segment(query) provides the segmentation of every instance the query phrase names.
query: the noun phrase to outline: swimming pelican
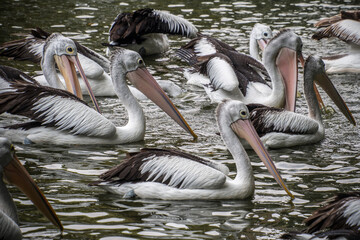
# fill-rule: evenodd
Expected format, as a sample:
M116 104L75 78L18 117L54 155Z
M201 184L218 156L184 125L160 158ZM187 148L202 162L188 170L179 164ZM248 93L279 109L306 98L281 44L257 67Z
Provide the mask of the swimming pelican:
M18 219L16 206L3 180L4 178L9 183L13 184L26 194L29 198L46 217L56 226L62 231L63 227L55 212L48 201L24 167L17 158L16 156L14 147L8 139L0 137L0 239L10 239L14 240L18 239L22 239L21 229L18 225L19 221Z
M325 205L313 212L311 216L304 220L304 223L308 226L302 233L286 234L281 237L284 239L315 239L314 235L319 238L324 239L359 239L360 235L360 192L350 192L348 193L340 193L329 199L324 202Z
M262 62L262 57L261 59L259 50L264 51L264 50L267 45L269 41L273 36L273 35L272 31L270 27L263 24L257 23L256 23L253 28L250 35L249 48L249 52L250 56L259 61Z
M15 81L10 79L6 73L7 69L3 67L0 82L7 84L7 87L2 87L0 91L0 113L6 112L28 117L36 121L29 124L24 124L0 128L0 134L5 134L14 141L39 143L64 144L122 144L144 140L145 130L145 117L141 106L131 93L126 82L126 76L130 82L161 108L183 128L196 138L195 134L174 105L153 78L146 68L143 60L139 54L130 50L118 49L111 58L111 74L115 91L126 109L129 120L125 126L117 127L110 121L70 93L62 90L31 83L25 79Z
M239 101L231 100L227 100L218 105L216 112L217 121L222 138L233 157L236 165L237 171L236 177L232 179L227 176L229 169L224 165L175 150L145 149L139 153L125 160L119 165L102 174L100 177L101 181L91 185L99 185L112 192L119 194L124 197L131 197L150 198L168 200L200 199L204 200L215 199L245 199L253 196L255 185L251 164L246 152L240 143L239 138L245 138L253 148L280 186L293 198L293 196L287 188L270 157L259 138L249 119L249 113L246 105Z
M185 19L167 12L146 8L137 10L131 13L129 12L125 12L118 14L111 26L109 33L109 46L120 46L139 52L142 56L163 53L169 49L169 42L167 36L164 34L174 34L192 38L196 37L198 30L194 25Z
M84 89L87 89L96 109L100 112L100 110L94 95L77 56L77 47L73 40L69 39L58 33L53 33L46 38L41 45L39 42L32 39L24 39L25 41L23 45L19 45L18 48L12 48L8 45L5 44L0 51L3 56L13 55L13 57L23 59L29 58L35 61L41 61L41 66L43 73L41 77L46 84L52 87L62 89L66 89L82 99L82 93L74 65L76 66L80 75L84 81L85 85ZM60 69L60 73L58 77L56 66ZM16 41L12 44L20 44L20 41ZM62 76L63 81L60 81L59 76ZM66 88L64 85L65 82Z
M347 43L350 47L347 53L333 56L329 56L323 57L327 73L340 73L347 72L360 73L360 10L356 10L354 11L340 11L340 14L319 21L314 26L318 28L312 38L319 40L323 38L327 38L336 37L341 40Z
M322 87L349 121L354 125L357 125L350 111L345 103L328 77L325 72L324 64L320 57L314 56L309 56L305 62L304 73L304 91L309 111L309 115L307 116L282 109L256 105L252 104L248 105L252 122L265 146L271 148L279 148L310 144L320 142L325 136L325 132L321 117L321 113L315 91L314 82Z
M263 57L264 65L251 57L233 50L226 44L216 39L206 36L201 36L190 41L189 43L178 50L178 55L195 68L195 74L187 72L185 74L189 82L196 81L197 77L202 77L201 84L213 102L219 102L227 98L240 100L247 104L254 103L262 104L267 106L278 107L293 111L295 110L295 98L297 87L297 58L303 61L301 50L302 46L301 38L290 30L283 30L270 40L264 51ZM270 78L272 82L272 86L269 85L266 80Z
M109 60L91 49L81 44L75 40L72 40L76 46L79 60L83 68L83 74L85 74L94 95L97 96L117 96L113 87L112 80L109 74L110 62ZM32 29L30 34L25 38L3 43L0 47L0 56L5 56L15 60L28 61L40 64L43 54L43 50L46 39L52 34L40 28ZM178 96L182 93L182 89L179 86L172 82L167 80L159 80L157 81L162 88L169 96L174 97ZM146 98L143 94L134 87L130 86L130 90L135 97L141 100ZM40 75L33 78L42 85L49 86L48 82L45 75ZM82 82L80 82L80 87L83 95L88 95L87 86ZM58 74L60 81L64 83L64 80L61 74ZM58 87L54 85L49 85L53 87Z

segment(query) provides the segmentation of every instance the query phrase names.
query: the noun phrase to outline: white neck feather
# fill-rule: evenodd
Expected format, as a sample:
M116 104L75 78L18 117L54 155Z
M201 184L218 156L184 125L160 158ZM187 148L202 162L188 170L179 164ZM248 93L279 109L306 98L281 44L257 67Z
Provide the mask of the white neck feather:
M111 68L111 74L115 92L122 103L126 109L128 114L128 122L125 126L117 127L117 130L119 137L124 138L128 141L131 142L143 140L144 138L146 128L145 121L145 117L141 106L136 99L132 94L126 82L125 70L118 66L116 66Z
M232 155L236 165L237 173L236 177L233 181L237 181L247 186L253 191L254 187L254 178L250 160L245 150L236 134L232 130L224 121L222 121L219 115L219 126L221 135L224 142L229 151Z
M0 180L0 209L8 216L17 223L19 222L18 219L16 207L14 202L13 201L11 196L3 181L2 175L1 173Z
M54 59L52 51L48 51L45 51L43 58L41 62L41 67L45 78L49 85L50 86L54 88L61 89L65 89L64 85L63 85L58 76L57 73L55 66L55 59Z

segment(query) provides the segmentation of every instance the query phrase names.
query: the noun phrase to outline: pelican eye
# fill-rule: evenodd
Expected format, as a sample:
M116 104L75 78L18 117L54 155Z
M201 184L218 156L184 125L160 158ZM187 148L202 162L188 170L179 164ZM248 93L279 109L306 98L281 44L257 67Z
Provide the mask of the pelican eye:
M268 35L268 33L265 32L264 35L266 38Z
M15 148L13 144L11 144L10 149L11 151L15 151Z
M138 62L139 65L143 65L144 63L144 62L140 57L137 62Z
M240 113L240 117L243 118L247 118L247 112L245 110L241 110Z
M66 47L66 52L70 54L73 54L74 52L74 48L70 46Z

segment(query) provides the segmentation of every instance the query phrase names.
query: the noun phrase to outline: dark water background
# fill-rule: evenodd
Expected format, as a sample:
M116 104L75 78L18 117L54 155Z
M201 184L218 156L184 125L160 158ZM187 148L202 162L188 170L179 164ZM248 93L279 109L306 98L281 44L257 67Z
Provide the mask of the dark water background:
M256 182L256 191L253 199L244 201L169 201L147 200L123 200L98 188L87 186L91 181L96 180L98 174L120 162L127 151L135 151L142 147L174 148L228 164L234 176L235 171L231 156L226 150L217 132L214 115L215 105L210 103L204 92L198 88L186 85L181 69L188 67L175 56L175 49L186 43L188 39L170 36L171 50L163 55L145 58L148 68L157 79L170 80L182 86L186 92L173 100L199 137L198 142L192 142L190 137L152 103L148 101L141 102L147 116L147 130L144 142L129 145L101 146L82 146L16 145L19 158L43 190L64 224L65 230L62 236L33 206L29 200L14 187L9 187L17 204L23 233L25 239L223 239L278 239L281 234L290 230L302 230L302 221L318 207L320 202L338 192L360 190L360 154L359 127L352 127L340 113L325 117L326 139L319 144L269 151L287 184L297 197L292 203L270 176L254 153L250 151ZM148 7L165 10L188 19L203 32L217 37L247 54L249 34L254 24L258 22L268 24L276 31L282 28L290 28L302 37L304 57L310 54L328 55L344 51L346 46L337 40L323 40L318 42L311 39L314 29L313 24L321 18L337 14L340 9L360 8L358 1L170 1L166 0L148 1L13 1L3 0L0 6L0 43L19 38L14 34L26 32L37 26L53 32L60 32L104 54L104 49L100 43L107 41L109 26L120 11L132 11L139 8ZM355 74L335 74L330 77L347 103L356 120L360 121L360 76ZM116 98L97 98L105 116L120 125L127 121L122 106ZM16 67L30 74L36 74L41 68L28 62L16 62L1 58L0 63ZM297 103L297 111L307 114L305 102L302 96ZM14 122L17 118L1 115L0 124ZM302 94L302 75L298 90ZM331 105L329 99L325 98L326 103Z

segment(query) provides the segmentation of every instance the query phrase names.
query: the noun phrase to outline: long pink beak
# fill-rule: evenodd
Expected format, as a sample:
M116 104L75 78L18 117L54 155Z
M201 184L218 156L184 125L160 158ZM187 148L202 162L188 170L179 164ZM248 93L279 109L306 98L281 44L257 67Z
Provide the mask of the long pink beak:
M265 165L272 176L274 177L277 182L286 192L292 199L295 199L293 195L287 187L280 175L280 174L274 164L257 133L249 119L239 119L231 124L232 130L241 138L245 139L251 146Z
M153 77L148 71L145 67L141 67L136 70L127 73L127 76L131 83L138 89L146 96L156 104L164 111L173 119L184 129L194 137L194 139L197 139L197 135L193 131L186 121L172 102L156 81Z
M262 39L257 40L257 42L261 50L264 51L265 47L267 46L268 42L267 40L262 38Z
M88 92L91 99L96 109L99 113L101 113L100 109L92 90L90 85L86 77L81 65L77 56L73 56L63 55L59 56L55 55L54 57L58 66L59 69L64 78L67 90L75 95L81 99L83 99L83 98L80 86L75 68L75 65L78 70L87 87Z
M285 87L285 110L294 112L296 105L297 84L298 78L298 71L297 56L296 51L288 48L282 48L276 60L276 64L282 76Z

